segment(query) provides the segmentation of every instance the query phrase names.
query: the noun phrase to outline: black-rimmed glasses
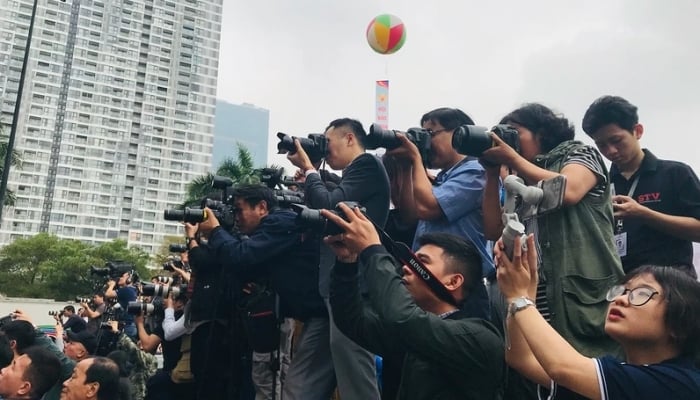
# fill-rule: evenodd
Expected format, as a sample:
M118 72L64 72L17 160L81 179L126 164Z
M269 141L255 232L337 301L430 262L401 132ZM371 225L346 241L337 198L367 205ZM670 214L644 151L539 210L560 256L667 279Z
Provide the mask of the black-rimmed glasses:
M616 298L627 293L629 303L634 306L641 306L649 302L654 295L659 294L659 292L647 286L641 286L630 290L623 285L615 285L609 289L606 295L606 301L612 302Z

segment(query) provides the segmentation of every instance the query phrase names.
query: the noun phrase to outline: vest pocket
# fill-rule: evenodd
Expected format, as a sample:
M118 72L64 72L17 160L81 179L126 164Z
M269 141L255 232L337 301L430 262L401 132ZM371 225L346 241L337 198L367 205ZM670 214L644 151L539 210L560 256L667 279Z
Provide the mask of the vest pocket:
M568 326L575 335L590 337L600 337L605 336L604 327L609 302L606 299L607 290L616 283L618 278L614 275L601 278L590 278L577 275L562 276L562 285L564 309Z

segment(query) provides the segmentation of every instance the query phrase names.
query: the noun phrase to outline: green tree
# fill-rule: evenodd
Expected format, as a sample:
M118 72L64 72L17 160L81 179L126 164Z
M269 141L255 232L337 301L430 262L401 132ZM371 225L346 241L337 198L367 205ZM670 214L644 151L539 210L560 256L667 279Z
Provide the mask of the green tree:
M182 206L185 207L194 207L198 206L200 200L208 195L212 192L212 182L215 175L224 176L232 179L234 184L243 183L259 182L259 178L253 164L252 156L247 148L238 142L237 147L237 159L230 157L225 159L218 167L215 173L208 173L196 178L188 184L187 189L186 199Z
M9 135L5 134L4 131L5 126L0 122L0 176L2 176L4 169L4 164L5 158L8 152ZM22 158L20 153L14 148L11 154L11 166L16 168L21 169L22 165ZM16 196L14 192L8 189L7 189L4 202L4 206L13 206L16 200Z
M65 300L91 293L94 283L101 284L105 282L106 278L90 276L89 270L92 265L102 267L106 261L121 260L133 263L141 276L146 276L146 263L149 255L138 248L127 248L125 240L117 240L97 245L92 245L69 239L62 239L46 233L41 233L29 238L18 239L0 250L0 291L8 296L42 298L52 298L58 300Z

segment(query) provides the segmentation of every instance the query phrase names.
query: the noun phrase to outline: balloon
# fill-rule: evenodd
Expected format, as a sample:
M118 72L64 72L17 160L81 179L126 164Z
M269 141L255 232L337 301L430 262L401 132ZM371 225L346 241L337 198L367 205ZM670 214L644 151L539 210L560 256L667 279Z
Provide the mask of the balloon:
M399 50L404 44L406 37L406 29L401 19L391 14L382 14L374 18L367 27L366 36L368 43L373 50L381 54L391 54Z

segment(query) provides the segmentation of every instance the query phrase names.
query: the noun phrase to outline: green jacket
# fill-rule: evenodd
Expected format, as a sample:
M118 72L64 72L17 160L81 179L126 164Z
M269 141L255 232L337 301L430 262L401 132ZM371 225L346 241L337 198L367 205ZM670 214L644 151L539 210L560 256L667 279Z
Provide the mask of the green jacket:
M143 351L124 333L120 333L117 343L117 349L126 352L129 360L133 366L129 379L131 387L132 400L144 400L146 393L146 384L150 377L154 375L157 369L157 360L154 355L148 353Z
M397 263L382 246L371 246L360 254L359 267L366 277L371 307L364 303L358 288L358 265L337 263L333 270L330 300L336 325L345 334L361 346L379 355L406 352L398 398L403 400L444 399L500 399L505 370L503 341L495 327L485 320L465 318L456 313L446 319L418 308L397 272Z
M621 263L614 244L612 203L609 179L602 197L584 196L579 202L538 218L538 241L540 245L540 280L546 282L547 297L551 313L551 324L569 343L586 356L593 357L620 352L618 345L603 332L609 303L605 299L606 292L623 274ZM587 145L577 141L567 141L560 144L547 154L536 156L535 164L550 171L560 172L572 151ZM596 150L600 165L605 165Z

